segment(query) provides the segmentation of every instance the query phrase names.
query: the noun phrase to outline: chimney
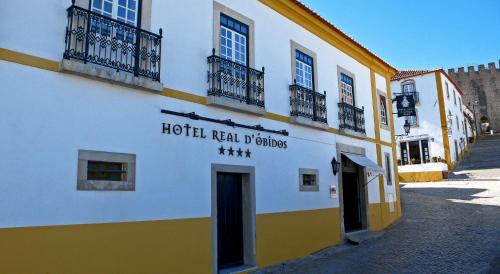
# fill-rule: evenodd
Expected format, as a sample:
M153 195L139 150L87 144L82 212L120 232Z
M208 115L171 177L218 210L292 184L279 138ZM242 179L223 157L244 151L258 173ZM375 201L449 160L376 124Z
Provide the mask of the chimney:
M458 73L464 73L464 67L459 67L458 69Z
M455 69L453 68L449 69L448 70L448 74L454 74L455 73Z
M485 66L486 65L482 64L478 66L478 71L484 71L485 70Z
M474 72L474 66L468 66L467 70L468 68L468 72Z
M488 63L488 68L490 71L494 71L496 69L495 64L494 62L490 62L492 63Z

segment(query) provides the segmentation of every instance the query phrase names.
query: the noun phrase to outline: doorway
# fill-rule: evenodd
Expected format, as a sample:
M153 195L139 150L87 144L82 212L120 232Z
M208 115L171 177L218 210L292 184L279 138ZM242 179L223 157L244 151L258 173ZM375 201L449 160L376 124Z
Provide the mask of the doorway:
M366 188L361 177L364 172L364 168L358 165L342 154L342 190L343 212L343 220L345 233L349 233L367 228L366 205Z
M240 271L251 268L255 266L255 191L254 167L250 167L212 164L212 251L213 273L229 273L235 271Z
M235 173L217 173L217 213L218 257L218 268L222 269L244 265L243 250L243 216L242 193L242 175Z

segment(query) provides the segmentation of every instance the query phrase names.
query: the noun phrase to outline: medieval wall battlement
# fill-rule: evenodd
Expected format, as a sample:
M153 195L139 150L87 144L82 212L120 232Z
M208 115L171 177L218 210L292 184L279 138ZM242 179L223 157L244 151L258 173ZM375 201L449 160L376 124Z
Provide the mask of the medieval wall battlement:
M464 67L457 68L459 70L449 69L448 72L449 76L456 82L464 94L463 99L463 103L471 108L475 112L477 126L479 130L482 126L480 120L488 121L488 129L498 132L500 132L500 102L500 61L497 68L497 63L489 63L487 66L483 65L479 65L476 70L475 66L468 66L466 71Z
M476 71L475 66L468 66L466 72L464 67L460 67L457 69L454 68L448 69L448 74L452 74L471 73L479 73L484 71L487 72L500 72L500 59L498 62L498 67L497 69L496 64L497 63L493 62L487 64L487 68L484 64L479 65Z

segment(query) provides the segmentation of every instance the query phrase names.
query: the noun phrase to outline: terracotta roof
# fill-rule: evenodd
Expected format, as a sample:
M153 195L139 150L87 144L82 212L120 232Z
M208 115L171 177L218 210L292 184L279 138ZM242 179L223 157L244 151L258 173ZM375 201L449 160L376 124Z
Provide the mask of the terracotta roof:
M398 71L396 75L395 75L390 79L393 81L401 80L402 79L411 77L418 76L430 73L434 73L434 72L439 70L440 69L436 69L432 70L406 70Z
M436 71L440 71L455 87L455 88L463 97L463 93L462 91L456 82L441 68L437 69L427 70L406 70L398 71L396 75L391 78L391 81L396 81L404 79L427 74L431 73L435 73Z
M306 5L299 0L291 0L289 1L293 2L312 15L327 25L332 29L337 32L365 51L370 55L392 69L397 70L382 59L360 43L350 36L335 26L335 25Z

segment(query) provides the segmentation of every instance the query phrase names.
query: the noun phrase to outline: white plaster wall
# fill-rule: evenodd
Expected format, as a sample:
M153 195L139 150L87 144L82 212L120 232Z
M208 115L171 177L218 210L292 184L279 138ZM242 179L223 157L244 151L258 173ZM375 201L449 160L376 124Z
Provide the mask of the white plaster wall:
M416 89L420 97L420 104L416 105L418 117L418 127L412 127L408 136L401 137L397 137L398 143L397 149L398 153L398 159L401 159L401 153L399 143L401 141L405 141L419 139L421 135L429 136L430 140L429 145L430 157L440 157L444 159L444 153L442 133L440 118L439 105L437 94L436 82L434 73L430 73L424 75L408 78L398 81L391 81L391 88L393 93L401 93L401 83L406 80L413 79L415 82ZM404 117L398 118L395 115L395 131L397 135L404 134ZM393 103L395 113L396 111L396 103Z
M393 113L389 113L389 104L391 104L387 96L387 106L389 122L389 130L386 129L381 127L380 132L380 136L382 141L388 142L392 142L391 139L391 133L390 128L394 115L391 114ZM389 95L387 91L387 79L377 73L375 74L376 82L376 86L377 90L379 90L383 92L388 96Z
M344 143L367 148L367 157L376 162L375 144L302 127L206 106L197 105L81 77L47 71L0 61L0 79L5 84L1 90L0 111L0 155L10 155L0 166L0 217L0 227L6 227L205 217L210 215L210 181L211 163L256 166L256 199L257 213L263 213L338 207L338 199L329 199L329 185L337 185L338 179L331 173L330 160L336 153L335 145L338 137ZM266 66L266 107L268 111L288 116L290 111L288 85L292 83L290 63L290 39L295 41L315 52L318 57L318 91L327 90L328 118L330 127L338 128L338 91L337 64L356 75L356 105L365 107L367 136L374 139L374 130L370 75L369 69L257 1L233 1L225 0L220 2L254 20L256 67ZM161 27L165 31L162 46L162 81L167 87L206 96L206 58L212 50L212 1L185 0L182 5L174 1L153 1L151 29L154 33ZM6 24L0 24L0 47L54 60L62 59L66 21L66 10L71 1L55 0L21 2L6 0L0 10L0 16ZM217 154L217 143L161 134L161 122L176 122L183 123L187 120L160 114L161 108L184 112L195 112L212 117L229 118L242 123L260 124L268 128L289 130L288 150L283 151L251 146L252 159L224 158ZM76 191L77 159L78 149L97 150L137 154L136 192L94 192ZM299 192L298 168L315 168L320 170L320 192ZM369 203L379 202L378 183L369 183ZM221 129L225 127L196 121L188 121L193 125L203 126L208 129ZM23 22L26 17L32 18L30 24ZM25 13L20 17L18 12L21 7ZM248 132L235 128L232 132Z
M387 172L387 168L385 158L386 153L390 155L390 160L391 158L390 164L392 183L392 185L388 185L387 182L387 177L385 174L383 177L384 183L385 201L388 202L393 202L397 200L396 187L396 182L394 170L393 157L392 150L391 148L386 146L382 146L382 160L383 164L382 166Z
M318 92L327 91L328 119L330 127L338 128L338 109L339 95L337 73L337 64L356 75L356 106L365 108L366 128L368 137L374 137L373 112L371 98L371 86L369 69L332 46L259 2L239 0L235 1L220 0L221 3L255 21L255 65L256 69L266 68L266 107L268 111L287 116L290 111L288 86L292 83L290 55L290 40L293 40L313 51L317 54ZM210 55L213 47L213 1L185 0L180 5L178 1L153 1L151 25L151 30L157 34L160 27L164 29L164 38L162 42L162 81L167 87L200 95L206 95L206 57ZM64 33L67 21L66 9L72 3L68 0L31 1L20 2L13 0L5 0L0 13L6 24L0 25L0 47L54 60L61 60L64 50ZM23 16L17 16L20 5L28 5L23 10ZM30 25L23 22L26 17L30 17ZM15 27L16 31L11 30Z
M465 133L463 132L463 128L462 124L465 118L462 110L459 103L462 99L461 100L462 95L458 92L458 88L447 78L445 74L441 73L442 77L443 93L445 105L446 115L448 116L449 110L453 116L452 120L453 120L451 135L448 131L449 138L450 150L450 154L452 162L456 162L458 160L456 156L456 150L454 142L457 141L458 146L458 155L461 151L460 148L460 144L461 138L465 139L466 137ZM450 95L448 99L446 95L446 90L445 83L449 83L449 89ZM456 96L456 105L453 98L453 90L455 90ZM459 128L457 128L457 124L455 116L458 116L458 124Z

